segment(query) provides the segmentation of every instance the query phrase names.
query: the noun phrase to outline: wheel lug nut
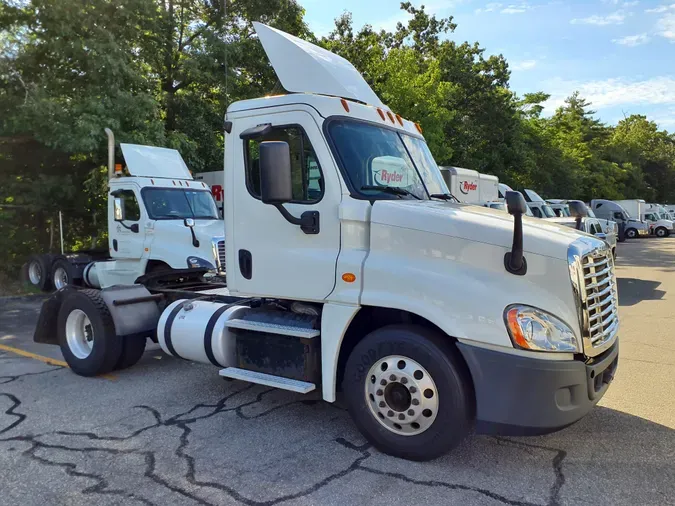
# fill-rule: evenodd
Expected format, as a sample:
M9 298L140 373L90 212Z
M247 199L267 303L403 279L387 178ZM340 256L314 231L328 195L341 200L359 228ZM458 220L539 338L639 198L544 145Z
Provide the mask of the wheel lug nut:
M415 413L413 409L409 409L407 413L408 413L409 416L414 416Z
M399 414L398 418L400 419L398 420L403 420L405 419L405 415L401 413L402 414Z
M414 394L414 393L418 392L417 391L416 387L412 386L409 389L410 393Z
M397 379L395 375L392 374L389 379L392 381L396 381L396 379Z
M384 401L380 401L379 403L379 407L383 408L386 407L386 403Z
M412 404L416 406L419 405L419 400L417 399L412 399Z
M393 411L389 410L387 414L387 416L391 417L395 416L394 415Z
M380 382L381 385L384 386L388 383L387 382L385 379L382 379Z
M379 389L376 391L376 395L381 396L383 395L383 390Z
M407 378L403 377L401 379L401 383L405 385L405 383L406 385L408 381Z

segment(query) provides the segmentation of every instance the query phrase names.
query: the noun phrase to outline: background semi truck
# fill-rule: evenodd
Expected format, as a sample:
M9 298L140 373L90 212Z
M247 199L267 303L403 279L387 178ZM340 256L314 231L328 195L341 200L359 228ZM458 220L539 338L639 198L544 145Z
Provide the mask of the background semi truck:
M614 202L624 208L632 218L639 220L647 224L649 229L649 233L656 235L658 237L668 237L673 230L673 222L667 219L662 218L656 210L648 210L648 206L643 199L633 199L631 200L618 200Z
M155 336L166 354L215 366L221 376L303 393L318 390L325 402L334 402L340 388L355 426L377 447L390 454L419 461L435 457L455 447L468 433L539 434L563 428L583 417L607 391L618 364L618 303L612 255L605 242L544 220L523 219L527 204L517 191L504 194L509 213L454 202L418 126L387 108L348 61L312 44L256 22L254 27L287 95L231 103L225 117L224 213L227 280L204 277L205 268L144 275L134 284L95 289L68 287L53 294L43 305L34 340L58 344L74 373L91 376L117 368L125 341ZM400 176L384 178L380 171L394 159ZM311 185L312 170L319 171L318 185Z
M27 279L34 285L45 291L60 289L69 284L78 284L98 288L121 284L132 284L140 275L165 270L203 267L217 271L224 271L225 257L223 222L219 217L207 183L195 181L179 153L173 149L127 144L119 145L126 165L115 164L115 145L113 133L106 128L108 139L108 249L83 251L60 255L38 254L31 256L27 264Z
M591 207L596 217L608 220L614 221L618 224L624 227L624 235L628 238L634 238L644 236L648 236L650 232L649 227L646 223L639 218L632 217L619 203L613 201L602 199L595 199L591 201Z

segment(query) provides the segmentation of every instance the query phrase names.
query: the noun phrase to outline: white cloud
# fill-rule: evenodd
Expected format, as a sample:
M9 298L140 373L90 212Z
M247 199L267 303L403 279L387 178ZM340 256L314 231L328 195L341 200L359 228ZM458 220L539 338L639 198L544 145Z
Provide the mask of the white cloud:
M644 11L647 13L663 13L669 10L675 10L675 3L668 5L662 5L655 8L647 9Z
M657 25L658 34L668 39L675 44L675 13L669 13L659 20Z
M627 15L623 10L619 10L605 16L598 15L594 15L584 18L576 18L571 20L571 24L587 24L601 26L609 25L614 24L623 24L624 20L626 19Z
M518 4L511 4L504 8L500 12L504 14L516 14L523 13L527 11L531 8L527 3L522 3Z
M524 61L513 63L515 64L510 65L511 69L517 71L529 70L534 68L537 64L537 60L524 60Z
M582 97L591 102L592 109L600 109L618 106L633 105L661 105L675 107L675 78L668 76L661 76L640 81L618 78L585 82L575 81L570 81L559 78L543 82L541 87L551 94L551 98L546 103L546 111L550 113L563 104L565 99L575 91L579 91Z
M648 118L658 124L660 128L669 130L672 132L675 127L675 105L662 111L654 113L649 114Z
M640 3L639 2L638 0L634 0L632 1L627 1L622 4L623 7L631 7L636 6Z
M477 14L488 12L493 12L501 8L503 4L499 3L493 3L488 3L485 7L476 9L475 12Z
M649 42L650 38L646 33L641 34L631 35L616 39L611 39L614 43L631 47L637 46Z

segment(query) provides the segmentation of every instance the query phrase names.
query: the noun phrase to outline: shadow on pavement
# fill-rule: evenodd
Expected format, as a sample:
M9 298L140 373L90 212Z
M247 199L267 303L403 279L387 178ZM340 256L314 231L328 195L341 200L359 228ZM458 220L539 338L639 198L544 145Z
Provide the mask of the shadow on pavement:
M645 300L659 300L663 298L666 292L656 288L661 285L660 281L645 280L636 278L623 278L619 277L617 280L619 296L619 306L633 306Z
M671 238L659 238L653 237L638 239L632 239L618 245L617 250L618 256L616 264L620 267L643 267L658 268L667 272L675 272L675 251L672 247L675 243L675 235Z

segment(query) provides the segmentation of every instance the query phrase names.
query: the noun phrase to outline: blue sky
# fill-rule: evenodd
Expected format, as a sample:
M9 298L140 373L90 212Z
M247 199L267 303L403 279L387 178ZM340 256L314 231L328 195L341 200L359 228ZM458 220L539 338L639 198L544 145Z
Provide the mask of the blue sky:
M488 54L504 54L512 70L511 87L517 94L543 90L551 95L545 112L551 114L573 90L579 90L593 105L598 117L607 123L615 123L626 114L644 114L670 132L675 132L675 0L567 0L524 0L428 0L424 2L415 0L413 5L425 4L428 11L442 17L452 15L459 28L449 37L457 41L479 42ZM398 21L405 21L407 15L399 9L399 0L298 0L306 10L305 20L318 35L326 34L332 29L334 19L345 11L351 11L356 28L368 23L377 28L393 29Z

